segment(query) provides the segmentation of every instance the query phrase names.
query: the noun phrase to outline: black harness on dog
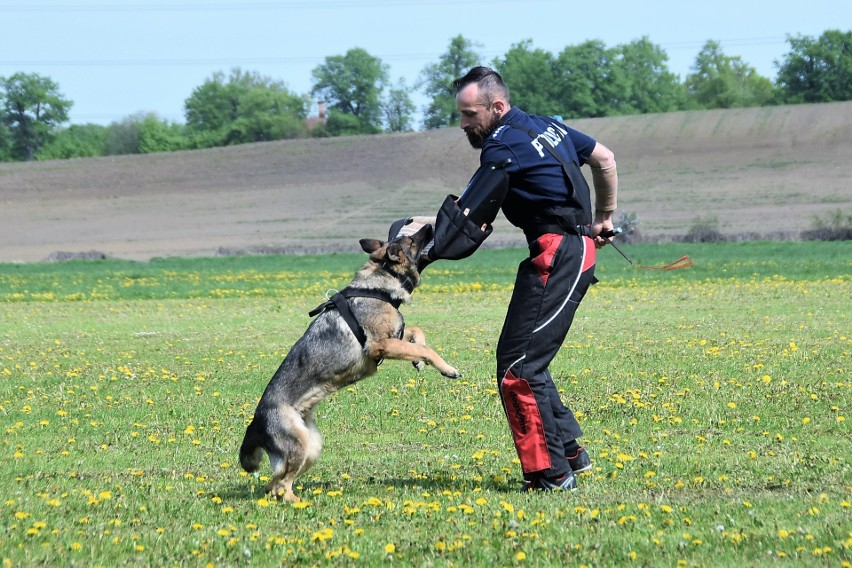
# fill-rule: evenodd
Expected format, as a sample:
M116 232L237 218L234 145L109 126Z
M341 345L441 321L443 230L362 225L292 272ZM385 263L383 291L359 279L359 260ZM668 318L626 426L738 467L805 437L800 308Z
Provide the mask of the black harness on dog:
M399 310L402 300L394 298L389 294L382 290L359 288L351 288L347 287L331 296L329 300L309 312L309 316L313 317L321 314L331 309L336 309L352 331L363 348L366 344L367 336L348 304L347 300L351 298L363 297L381 300L392 305L395 309ZM396 276L403 288L410 294L416 286L408 276ZM402 339L404 332L404 323L399 332L398 339Z
M355 335L362 347L365 346L367 338L366 333L358 321L351 309L347 300L351 298L362 297L377 299L391 304L394 308L398 309L401 304L401 300L395 299L383 291L367 289L345 288L345 289L332 295L329 300L308 313L312 317L319 315L331 309L336 309ZM402 329L400 333L400 339L402 334Z

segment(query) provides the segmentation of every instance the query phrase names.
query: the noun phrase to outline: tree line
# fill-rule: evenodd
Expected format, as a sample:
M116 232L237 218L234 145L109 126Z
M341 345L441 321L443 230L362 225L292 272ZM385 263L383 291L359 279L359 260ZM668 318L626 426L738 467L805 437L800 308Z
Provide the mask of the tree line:
M67 158L171 151L284 139L409 131L414 129L412 93L420 90L430 99L423 111L422 128L432 129L459 124L451 82L473 66L485 63L499 70L511 89L512 103L528 111L568 119L676 111L852 100L852 31L828 30L818 37L788 35L789 50L776 65L779 71L774 82L763 76L739 57L725 54L717 41L707 40L683 81L668 69L666 51L645 37L612 48L597 40L567 46L558 54L535 48L530 39L513 45L505 55L484 63L474 43L460 35L451 39L446 52L422 70L416 84L410 87L402 80L391 83L388 65L361 48L354 48L339 56L329 56L313 70L311 91L301 95L290 91L283 82L238 68L226 73L218 71L193 90L184 103L185 124L163 120L154 113L132 115L106 126L94 124L65 125L72 104L49 77L23 72L0 78L0 161ZM319 100L325 110L320 117L309 116Z

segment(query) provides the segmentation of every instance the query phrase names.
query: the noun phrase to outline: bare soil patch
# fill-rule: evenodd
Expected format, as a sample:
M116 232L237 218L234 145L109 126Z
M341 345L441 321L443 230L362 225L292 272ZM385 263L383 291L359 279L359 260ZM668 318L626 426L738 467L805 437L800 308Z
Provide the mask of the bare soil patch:
M364 137L284 141L177 153L26 163L0 164L0 262L39 261L58 251L100 251L112 257L141 260L164 256L209 256L221 251L274 250L280 252L358 251L358 238L384 236L392 220L409 215L434 213L447 193L459 194L478 164L478 152L470 148L459 128L424 132ZM697 219L718 218L722 232L765 234L808 229L814 217L852 209L852 102L577 120L568 124L590 134L616 152L620 177L619 210L638 213L643 235L664 237L684 234ZM500 216L489 245L522 244L521 235Z

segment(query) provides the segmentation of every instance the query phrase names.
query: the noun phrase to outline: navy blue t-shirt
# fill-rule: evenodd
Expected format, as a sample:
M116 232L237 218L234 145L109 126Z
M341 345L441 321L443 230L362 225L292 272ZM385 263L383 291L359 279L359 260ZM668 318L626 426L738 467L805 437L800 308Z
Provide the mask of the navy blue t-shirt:
M515 217L513 210L533 211L548 207L564 205L569 196L569 189L561 164L550 152L539 137L531 137L528 130L541 135L551 128L548 138L562 156L582 166L590 156L596 144L594 139L583 133L568 127L555 120L528 114L514 106L501 120L501 124L485 141L481 150L480 164L501 163L510 157L511 163L506 169L509 174L509 189L503 205L504 212L510 221Z

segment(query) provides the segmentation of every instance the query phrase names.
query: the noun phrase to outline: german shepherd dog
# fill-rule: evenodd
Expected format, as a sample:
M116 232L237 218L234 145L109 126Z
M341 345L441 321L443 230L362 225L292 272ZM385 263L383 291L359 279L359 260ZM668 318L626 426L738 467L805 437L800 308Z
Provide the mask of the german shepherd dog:
M319 313L289 352L264 391L240 448L240 463L247 472L258 471L264 451L269 457L273 475L265 490L275 497L290 501L300 501L292 491L293 481L314 465L320 455L322 440L314 420L314 413L319 402L332 393L374 374L383 358L411 361L419 372L426 364L434 366L445 377L458 378L461 374L425 344L424 334L419 328L405 327L403 318L397 307L411 300L411 292L420 282L418 263L422 249L432 237L432 226L426 225L413 235L396 238L389 242L363 238L359 244L370 257L348 286L310 314Z

